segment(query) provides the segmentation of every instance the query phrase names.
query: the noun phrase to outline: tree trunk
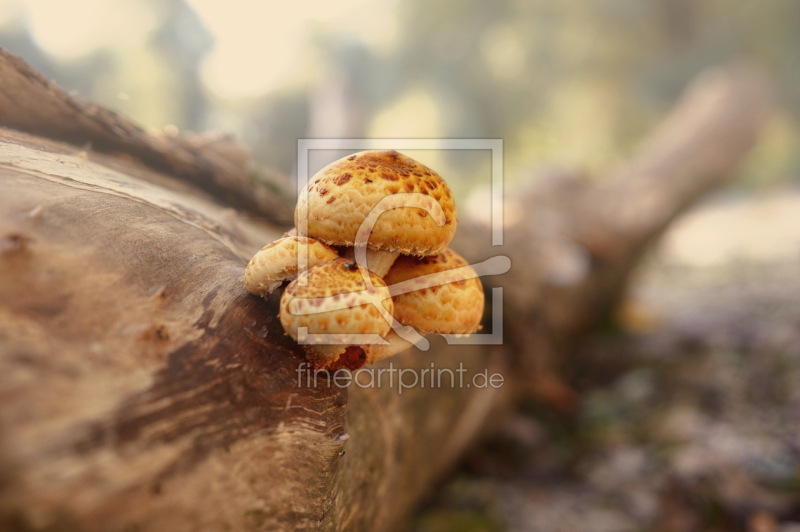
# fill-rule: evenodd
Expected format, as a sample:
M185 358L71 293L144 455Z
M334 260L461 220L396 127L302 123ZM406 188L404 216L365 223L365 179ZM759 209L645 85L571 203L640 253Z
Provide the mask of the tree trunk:
M538 205L559 222L542 231L535 216L507 227L505 248L491 249L481 227L464 220L458 249L473 258L508 253L513 270L494 284L505 287L504 346L448 346L434 339L430 352L408 351L378 365L382 368L466 368L465 382L484 370L505 375L504 387L416 386L400 391L396 385L338 387L321 379L316 386L306 386L302 351L284 334L277 318L279 293L266 301L247 294L242 281L244 265L259 248L283 232L241 212L267 216L286 205L247 180L243 173L180 141L153 138L113 113L76 101L44 80L13 55L0 56L0 124L17 129L0 129L0 502L0 525L9 530L390 530L399 527L421 496L520 394L533 390L567 409L572 398L558 380L556 356L576 333L587 329L619 297L628 274L643 250L673 217L707 189L721 183L755 141L767 99L758 76L743 66L720 71L691 91L668 124L609 188L601 190L575 182L524 192L522 205ZM564 267L544 250L563 244L587 259L584 273L556 286L548 275Z

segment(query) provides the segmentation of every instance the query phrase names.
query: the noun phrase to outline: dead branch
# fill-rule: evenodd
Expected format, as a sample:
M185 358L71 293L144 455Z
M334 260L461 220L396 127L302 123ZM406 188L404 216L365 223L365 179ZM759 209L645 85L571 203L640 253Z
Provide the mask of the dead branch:
M43 137L62 141L78 146L88 146L98 152L123 154L138 159L150 168L167 173L211 194L219 200L233 207L261 217L285 223L293 218L293 204L281 196L279 187L251 178L247 166L220 155L219 150L207 149L196 141L196 137L172 137L151 134L114 112L69 94L39 74L20 58L0 48L0 125Z

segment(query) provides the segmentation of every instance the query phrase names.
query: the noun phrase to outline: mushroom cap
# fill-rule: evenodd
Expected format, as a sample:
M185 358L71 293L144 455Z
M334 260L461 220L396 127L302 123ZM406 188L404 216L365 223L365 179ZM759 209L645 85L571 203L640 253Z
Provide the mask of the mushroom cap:
M308 208L308 235L332 246L355 246L358 229L375 205L389 195L418 193L428 197L417 198L430 208L438 202L444 215L444 224L439 227L431 215L422 208L412 207L395 208L380 215L369 239L369 247L376 250L397 251L404 254L421 256L434 255L445 249L455 234L457 222L455 201L447 184L436 172L397 151L362 151L331 163L316 174L301 193L295 213L295 223L298 228L301 209Z
M299 264L299 253L305 243L308 247L308 257L307 268L338 258L338 254L335 250L320 242L306 237L291 236L274 241L263 248L253 257L244 272L244 279L245 285L249 292L255 295L265 297L285 281L296 277L300 271Z
M347 336L354 334L376 334L386 337L392 326L381 314L375 304L381 304L390 313L394 310L388 288L381 278L345 259L336 259L316 266L304 272L288 285L281 299L280 310L280 320L286 332L294 339L298 340L298 327L307 327L309 334L341 335L337 340L349 341ZM296 299L296 314L290 313L290 304ZM368 288L363 276L368 274L373 286ZM332 310L324 310L330 306Z
M452 280L447 283L394 296L394 317L404 325L412 326L421 333L458 334L470 334L479 330L484 308L484 294L482 284L477 276L466 279L453 272L449 276ZM384 279L389 286L411 280L422 284L421 276L450 271L456 268L465 267L474 274L474 270L460 255L448 248L438 255L420 258L400 256ZM444 281L448 281L448 273L444 273Z

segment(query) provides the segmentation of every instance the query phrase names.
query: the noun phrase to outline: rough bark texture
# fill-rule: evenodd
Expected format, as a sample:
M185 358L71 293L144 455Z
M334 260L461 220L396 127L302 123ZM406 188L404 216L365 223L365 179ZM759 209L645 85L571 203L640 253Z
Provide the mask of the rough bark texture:
M0 48L0 124L36 135L61 140L101 152L118 154L127 158L135 158L151 168L166 172L212 194L233 207L261 217L284 222L291 220L294 209L278 192L276 186L270 187L268 181L256 181L239 161L226 157L217 150L201 148L194 136L176 137L150 134L114 112L89 102L82 101L60 89L29 66L20 58Z
M296 370L303 360L301 351L282 332L277 316L277 296L266 302L246 293L241 279L245 263L258 248L281 234L277 229L245 218L229 207L263 209L243 204L241 182L208 181L167 162L184 148L165 145L153 147L143 131L105 127L121 118L91 105L75 103L12 56L0 54L0 124L41 136L0 128L0 524L3 529L124 530L387 530L399 527L417 500L482 432L492 412L502 415L518 391L533 389L565 406L570 392L559 387L553 354L615 301L636 258L677 212L725 177L755 140L766 98L752 71L732 67L691 91L666 128L605 191L572 184L525 192L523 205L535 204L554 221L544 233L534 217L506 227L506 247L491 249L488 240L462 240L459 250L474 257L508 253L516 265L500 284L506 287L505 346L448 346L434 340L430 353L409 351L379 365L401 368L466 367L469 374L503 372L508 384L501 389L414 387L399 395L397 387L298 386ZM553 242L583 251L563 256L587 257L585 272L556 288L548 274L564 269L545 252ZM41 135L81 144L87 133L95 148L134 155L140 162L43 139ZM38 109L25 103L38 93Z

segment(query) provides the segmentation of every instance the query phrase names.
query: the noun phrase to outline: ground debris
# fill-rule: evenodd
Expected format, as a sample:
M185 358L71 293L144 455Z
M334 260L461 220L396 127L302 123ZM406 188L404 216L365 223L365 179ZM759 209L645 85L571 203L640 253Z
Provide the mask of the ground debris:
M759 263L747 261L699 267L669 264L653 259L642 271L631 294L637 305L659 316L657 327L621 329L599 333L576 352L568 380L581 397L577 415L569 420L541 405L526 405L496 435L471 452L457 477L421 512L415 531L494 530L489 528L425 528L424 523L431 512L464 511L463 501L452 495L452 485L473 486L490 495L481 504L468 507L482 519L500 520L502 530L531 532L584 531L698 531L800 532L800 278L798 261Z

